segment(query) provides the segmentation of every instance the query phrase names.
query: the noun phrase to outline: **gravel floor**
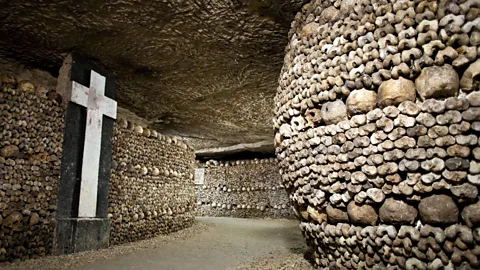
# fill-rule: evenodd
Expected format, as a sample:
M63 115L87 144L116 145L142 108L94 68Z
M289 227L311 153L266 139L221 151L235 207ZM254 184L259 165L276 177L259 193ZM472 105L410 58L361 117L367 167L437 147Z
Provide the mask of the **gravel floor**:
M26 269L42 269L113 270L133 269L186 270L215 270L236 269L241 270L254 269L277 270L282 269L287 270L306 270L313 269L307 261L303 258L306 248L298 226L298 222L290 220L236 219L232 218L203 218L198 218L194 226L179 232L168 235L164 235L151 239L119 246L95 252L88 252L56 257L52 256L9 265L0 265L1 269L9 270Z
M286 253L276 253L269 256L260 260L250 262L243 265L234 270L313 270L315 269L304 257L305 249L300 250Z

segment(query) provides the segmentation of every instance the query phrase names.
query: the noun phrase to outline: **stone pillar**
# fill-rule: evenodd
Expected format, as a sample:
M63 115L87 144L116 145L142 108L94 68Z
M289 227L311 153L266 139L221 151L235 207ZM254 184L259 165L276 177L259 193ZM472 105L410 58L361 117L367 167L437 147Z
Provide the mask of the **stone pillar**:
M275 103L276 152L284 184L296 209L302 231L313 250L315 265L324 269L479 269L480 231L480 206L478 192L480 173L480 143L478 139L480 128L479 50L480 40L477 9L473 10L472 1L316 1L312 1L304 6L292 25Z
M72 52L66 59L60 71L57 90L61 95L67 107L65 119L65 130L59 188L57 198L57 222L54 245L54 254L65 254L108 247L109 242L110 222L107 218L109 182L112 156L112 142L114 122L112 118L104 116L101 122L101 138L98 177L98 185L92 189L96 194L96 206L93 210L95 214L86 216L79 215L80 192L88 192L89 188L85 183L82 187L82 169L87 121L87 109L83 106L72 102L72 87L73 82L86 87L87 91L90 84L92 70L106 78L104 93L105 97L113 100L115 96L115 77L107 73L94 63Z

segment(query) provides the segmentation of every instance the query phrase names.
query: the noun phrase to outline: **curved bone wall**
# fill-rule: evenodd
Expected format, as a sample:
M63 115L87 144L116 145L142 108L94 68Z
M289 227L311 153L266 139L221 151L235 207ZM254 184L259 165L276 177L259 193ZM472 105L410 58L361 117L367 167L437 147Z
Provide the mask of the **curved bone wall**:
M0 268L3 263L35 258L51 254L55 227L56 202L63 143L65 109L62 104L60 95L53 90L57 79L42 71L4 67L0 62ZM115 131L108 211L111 222L110 245L143 239L162 233L167 233L179 230L189 226L193 223L196 199L193 175L194 171L195 154L191 147L175 138L162 135L124 121L118 121L115 126Z
M275 101L275 140L277 156L284 185L301 221L301 228L309 246L314 250L314 264L325 269L362 269L366 268L415 269L480 269L480 203L477 198L480 181L480 94L479 87L480 59L480 1L316 1L306 4L293 22Z
M33 84L25 80L18 80L15 76L4 74L0 76L0 263L6 261L17 261L21 259L36 258L51 253L55 224L56 199L62 151L64 123L63 122L64 110L63 106L54 100L55 95L51 95L47 98L47 89L42 86ZM3 74L3 66L0 70Z
M204 168L204 183L197 185L197 215L202 216L232 217L243 218L294 218L293 212L287 195L281 183L281 177L278 171L278 166L276 161L273 157L272 159L225 161L221 162L215 161L209 161L197 164L197 167Z
M193 175L194 171L195 155L193 149L187 144L172 137L162 135L153 130L146 129L121 119L115 124L114 135L112 172L110 181L109 204L109 216L111 223L110 243L114 245L149 238L159 234L171 233L193 225L196 202L195 189Z

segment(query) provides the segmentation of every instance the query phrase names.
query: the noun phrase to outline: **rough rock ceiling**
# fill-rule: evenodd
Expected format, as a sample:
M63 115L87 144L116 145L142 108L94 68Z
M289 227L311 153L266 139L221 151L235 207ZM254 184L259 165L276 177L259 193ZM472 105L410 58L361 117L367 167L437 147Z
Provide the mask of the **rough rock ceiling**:
M189 137L197 149L273 140L272 121L273 97L276 91L278 75L281 67L291 21L306 0L268 1L183 0L171 1L110 0L70 1L28 0L19 1L0 0L0 55L12 57L23 63L55 72L60 66L66 53L74 50L99 61L117 75L119 105L147 120L153 128L166 133Z

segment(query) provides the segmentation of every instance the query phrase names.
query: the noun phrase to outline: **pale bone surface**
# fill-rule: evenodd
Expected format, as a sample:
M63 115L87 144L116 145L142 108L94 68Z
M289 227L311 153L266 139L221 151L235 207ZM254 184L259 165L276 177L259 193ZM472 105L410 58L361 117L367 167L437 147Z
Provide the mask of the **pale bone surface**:
M116 1L91 1L83 3L72 3L68 1L40 1L36 0L16 1L0 0L0 56L13 57L21 62L57 73L64 57L73 49L88 56L114 71L118 79L118 105L149 121L151 127L164 133L189 136L196 149L227 146L243 143L252 143L273 139L271 120L273 116L271 107L287 41L287 33L294 16L305 0L272 1L192 1L162 1L148 2L128 0Z
M480 0L445 1L413 0L404 1L364 0L313 0L304 6L293 24L275 103L276 151L282 178L298 217L308 245L312 248L315 265L321 269L480 269L480 206L478 188L480 184L480 151L478 134L480 124Z

